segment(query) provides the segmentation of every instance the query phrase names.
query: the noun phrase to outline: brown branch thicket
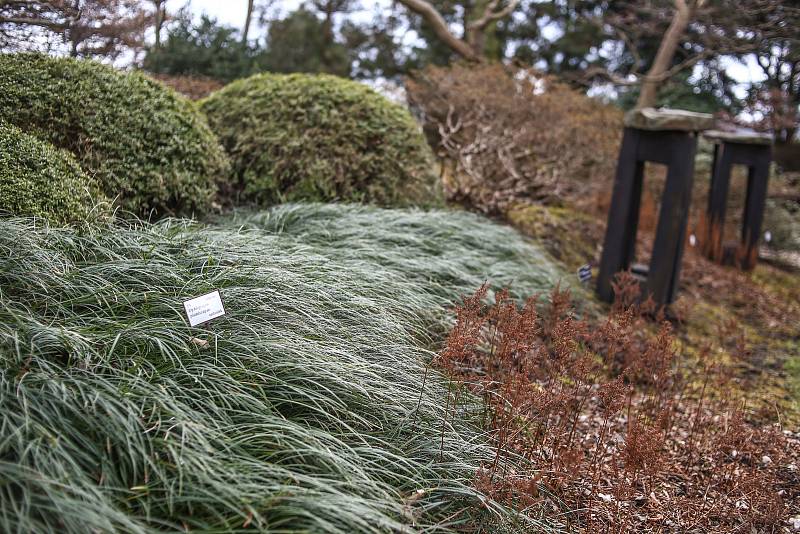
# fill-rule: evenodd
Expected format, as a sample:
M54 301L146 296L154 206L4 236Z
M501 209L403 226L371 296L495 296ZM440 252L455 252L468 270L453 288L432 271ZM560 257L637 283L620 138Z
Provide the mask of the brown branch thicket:
M148 75L168 86L192 100L199 100L208 96L213 92L223 87L224 83L214 79L202 76L189 76L148 73Z
M665 531L688 532L771 532L781 530L800 505L800 483L796 471L800 446L796 436L773 425L755 423L740 401L720 394L732 376L709 361L710 346L693 367L678 364L678 345L670 325L651 302L641 302L634 277L624 274L617 278L618 301L605 319L590 321L577 318L568 293L557 288L542 307L534 295L520 309L505 290L496 292L491 306L486 304L491 289L485 285L456 308L457 321L445 347L435 362L451 379L465 383L484 400L497 456L478 473L476 487L516 507L548 507L563 518L566 505L569 528L591 532ZM529 469L520 468L519 455L529 462Z
M443 174L445 191L450 200L469 205L487 213L501 213L513 203L548 200L559 201L607 187L613 174L621 131L621 113L616 109L584 95L534 70L512 68L497 64L457 64L451 67L430 67L416 74L407 84L409 99L413 107L420 111L429 140L443 159Z

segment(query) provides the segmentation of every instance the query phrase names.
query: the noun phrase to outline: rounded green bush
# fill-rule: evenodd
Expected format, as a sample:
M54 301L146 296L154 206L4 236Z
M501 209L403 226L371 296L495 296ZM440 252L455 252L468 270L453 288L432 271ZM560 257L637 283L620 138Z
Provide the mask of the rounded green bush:
M383 205L430 203L435 197L436 179L432 171L432 154L420 130L406 109L391 102L363 84L328 75L290 74L260 74L233 83L214 93L201 103L210 125L230 155L238 194L245 200L263 204L287 201L328 201L333 200L367 202Z
M95 219L106 212L99 206L103 198L95 182L84 173L72 155L12 126L0 123L0 213L13 215L42 217L58 225Z
M208 208L217 190L218 182L229 176L227 157L194 104L141 73L124 73L92 61L48 57L40 54L9 54L0 56L0 118L73 153L84 171L95 178L105 194L126 210L141 216L199 213Z

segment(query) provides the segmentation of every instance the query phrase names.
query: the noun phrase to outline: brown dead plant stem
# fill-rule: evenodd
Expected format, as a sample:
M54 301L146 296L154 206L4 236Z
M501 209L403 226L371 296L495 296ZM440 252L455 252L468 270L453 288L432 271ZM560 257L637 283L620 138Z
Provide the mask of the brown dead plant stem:
M617 300L606 318L591 323L576 316L569 292L557 287L543 303L533 295L520 308L505 289L494 292L485 284L456 307L456 324L435 363L454 380L465 384L484 399L496 451L495 461L484 466L475 484L495 497L520 508L541 506L563 515L563 505L569 509L569 527L590 532L661 531L770 532L780 528L797 507L800 491L790 450L797 447L797 438L775 426L758 424L748 419L748 410L737 399L708 397L709 381L724 381L730 377L707 360L692 366L683 365L673 328L651 302L640 302L634 278L623 273L616 280ZM523 456L530 468L506 460Z

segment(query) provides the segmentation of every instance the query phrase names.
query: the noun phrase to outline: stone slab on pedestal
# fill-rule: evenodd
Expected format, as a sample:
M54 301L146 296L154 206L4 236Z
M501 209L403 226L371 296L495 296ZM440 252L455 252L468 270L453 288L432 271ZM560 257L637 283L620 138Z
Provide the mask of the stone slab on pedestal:
M757 145L771 145L773 142L773 137L765 133L760 133L749 129L742 128L730 131L722 130L709 130L703 132L703 136L710 140L718 143L723 142Z
M626 127L652 131L673 131L696 132L708 130L715 127L714 117L710 114L693 112L684 110L670 109L641 108L629 111L625 116L624 123Z

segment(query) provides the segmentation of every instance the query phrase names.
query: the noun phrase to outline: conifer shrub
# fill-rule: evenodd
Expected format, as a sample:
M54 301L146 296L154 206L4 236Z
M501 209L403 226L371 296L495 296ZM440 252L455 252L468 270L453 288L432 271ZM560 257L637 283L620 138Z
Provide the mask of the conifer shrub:
M0 123L0 214L42 217L55 224L63 224L96 218L104 212L98 206L103 197L95 181L86 175L70 154L21 131L16 127Z
M106 195L116 200L123 209L141 216L200 213L209 207L217 190L218 182L227 178L227 158L194 104L141 73L124 73L95 62L51 57L35 54L0 55L0 118L74 154L83 170L94 177Z
M333 76L300 74L282 75L265 73L234 82L200 103L212 127L231 157L238 196L241 200L263 204L299 200L322 201L336 200L366 202L382 205L425 203L433 200L436 180L432 170L431 152L411 115L401 106L393 103L365 85Z

